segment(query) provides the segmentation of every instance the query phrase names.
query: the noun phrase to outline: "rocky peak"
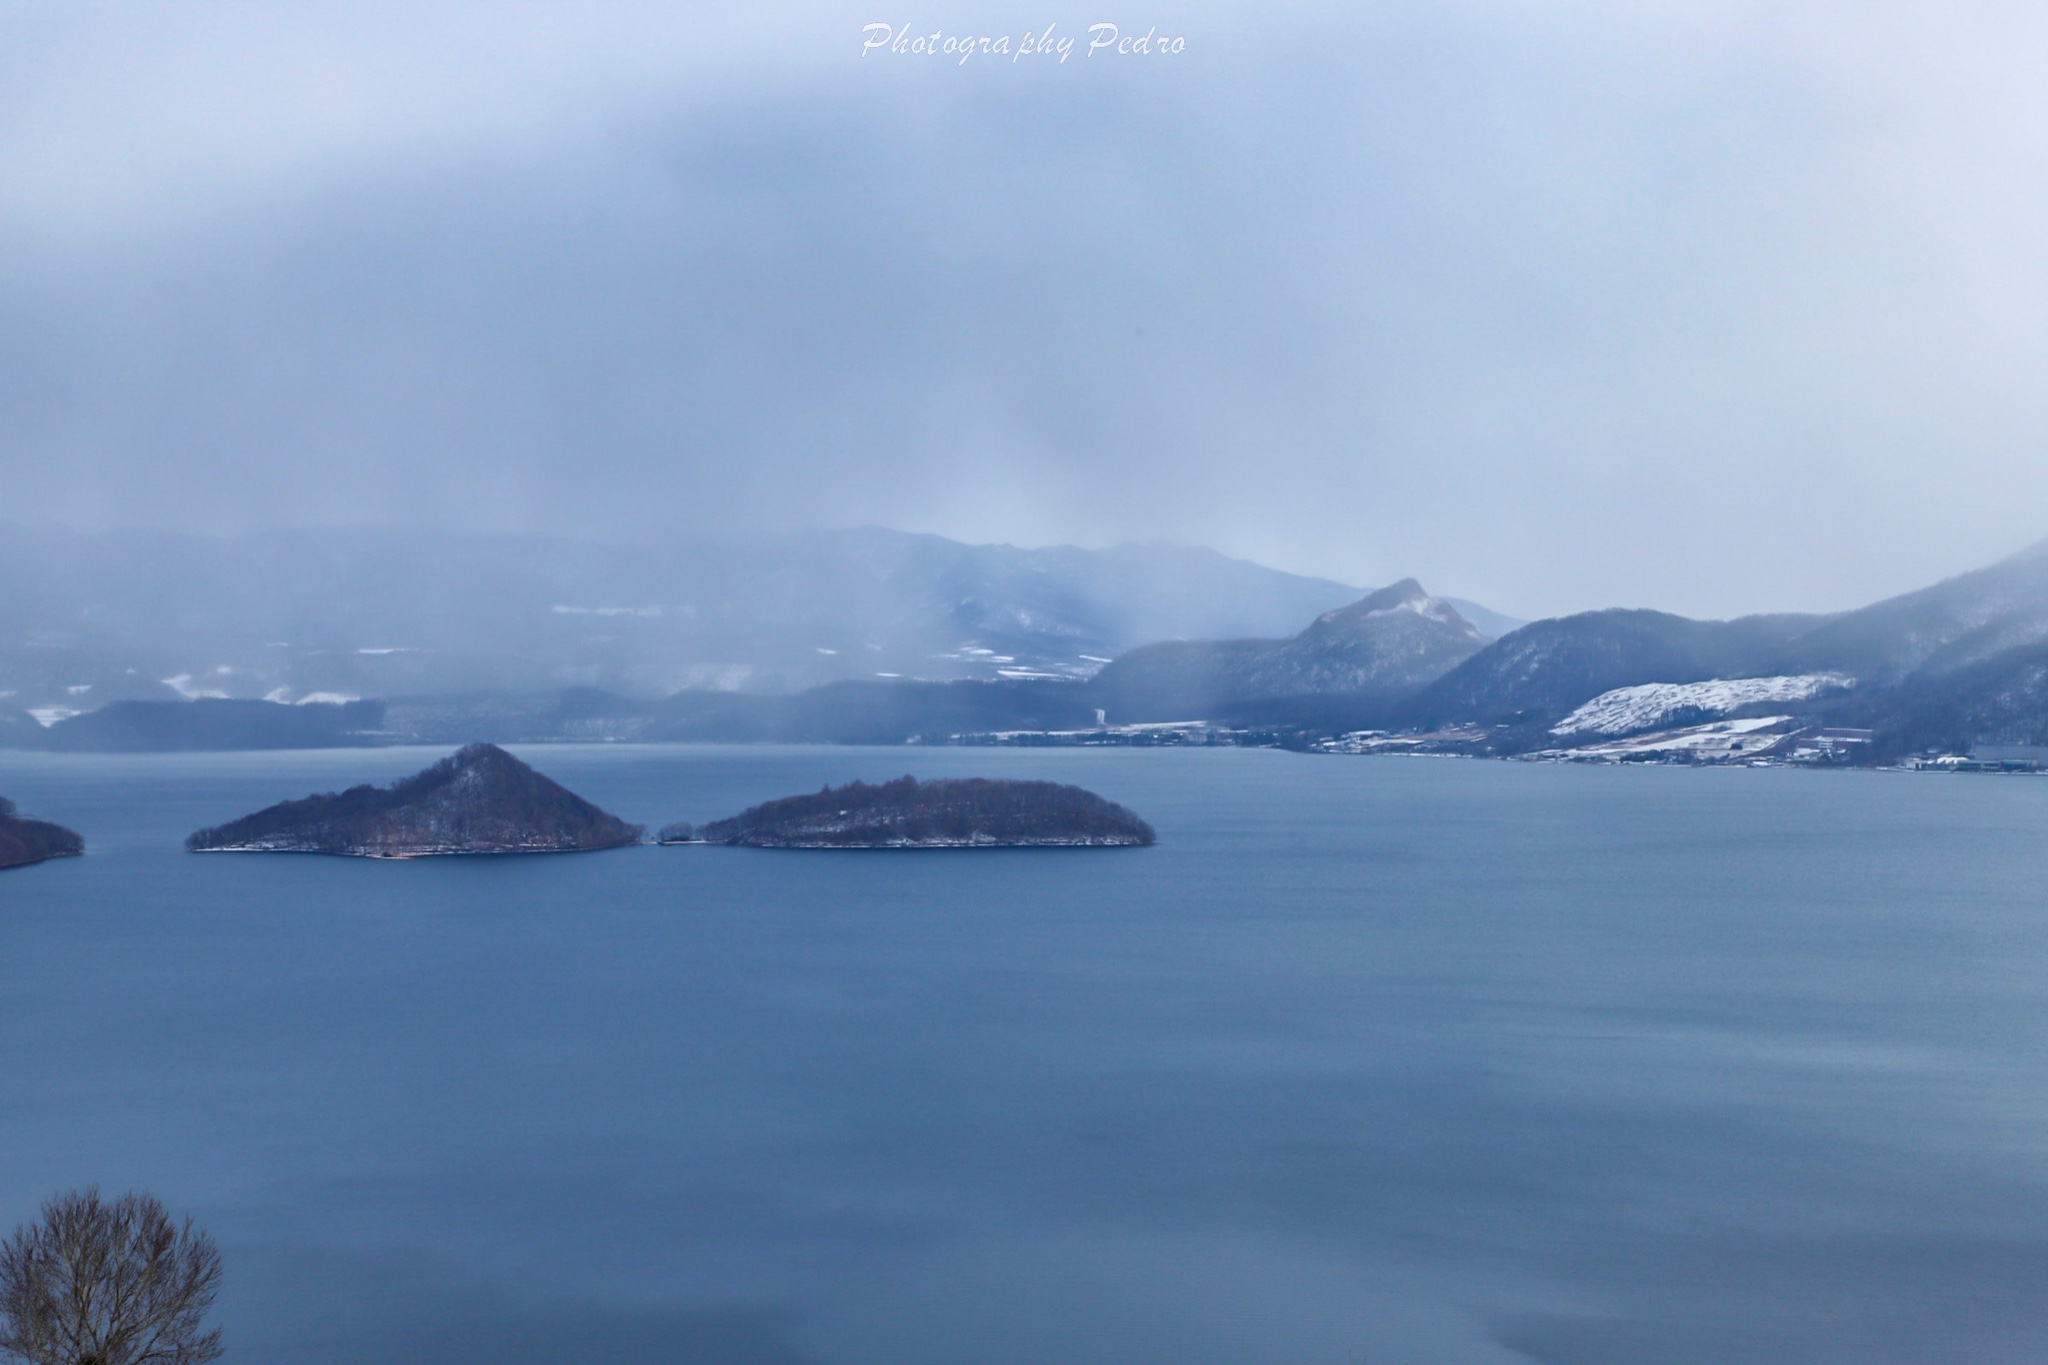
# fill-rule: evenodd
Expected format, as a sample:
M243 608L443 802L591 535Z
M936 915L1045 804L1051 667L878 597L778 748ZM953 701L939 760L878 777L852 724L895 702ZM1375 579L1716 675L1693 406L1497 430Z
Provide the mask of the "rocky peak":
M1406 578L1372 593L1354 603L1323 614L1310 627L1306 634L1349 633L1374 629L1392 613L1404 613L1427 620L1478 643L1484 643L1484 636L1445 600L1430 596L1414 578Z

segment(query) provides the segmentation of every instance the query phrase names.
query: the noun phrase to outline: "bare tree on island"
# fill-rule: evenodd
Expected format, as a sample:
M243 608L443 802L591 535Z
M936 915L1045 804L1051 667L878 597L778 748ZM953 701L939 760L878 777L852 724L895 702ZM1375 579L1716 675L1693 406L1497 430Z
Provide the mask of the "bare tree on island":
M221 1355L220 1330L203 1324L220 1288L220 1257L211 1237L188 1218L178 1225L155 1197L132 1192L106 1202L95 1187L60 1195L46 1203L37 1222L21 1226L0 1249L0 1352L35 1365L203 1365Z

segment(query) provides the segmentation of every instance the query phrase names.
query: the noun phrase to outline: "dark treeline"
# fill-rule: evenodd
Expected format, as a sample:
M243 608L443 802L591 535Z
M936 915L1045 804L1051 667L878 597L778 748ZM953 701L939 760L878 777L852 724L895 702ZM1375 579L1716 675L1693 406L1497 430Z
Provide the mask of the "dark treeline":
M19 817L13 802L0 797L0 868L16 867L53 858L80 855L84 850L84 841L79 834L56 824Z
M765 847L990 846L1043 844L1111 846L1148 845L1156 838L1151 827L1129 810L1077 786L1045 782L978 779L922 781L907 776L878 786L861 782L763 803L737 816L700 827L696 835L705 842Z

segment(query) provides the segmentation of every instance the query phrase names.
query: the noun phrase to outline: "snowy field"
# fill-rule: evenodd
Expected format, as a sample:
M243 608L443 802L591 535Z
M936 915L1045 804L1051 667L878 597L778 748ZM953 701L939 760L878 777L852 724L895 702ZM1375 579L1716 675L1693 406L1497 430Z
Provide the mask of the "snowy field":
M1718 679L1693 683L1652 683L1611 690L1583 704L1552 729L1554 735L1592 734L1617 735L1659 727L1673 716L1688 712L1724 714L1746 706L1807 700L1826 691L1845 690L1855 685L1855 679L1839 672L1740 679Z

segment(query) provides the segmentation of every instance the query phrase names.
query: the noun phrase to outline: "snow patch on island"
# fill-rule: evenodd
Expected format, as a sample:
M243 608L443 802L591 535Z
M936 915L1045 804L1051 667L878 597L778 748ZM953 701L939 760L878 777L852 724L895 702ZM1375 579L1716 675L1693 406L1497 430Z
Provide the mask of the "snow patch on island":
M1836 672L1739 679L1718 679L1693 683L1652 683L1610 690L1584 704L1551 729L1552 735L1589 734L1618 735L1662 726L1673 716L1690 712L1719 715L1750 705L1803 701L1828 691L1854 688L1855 678Z

